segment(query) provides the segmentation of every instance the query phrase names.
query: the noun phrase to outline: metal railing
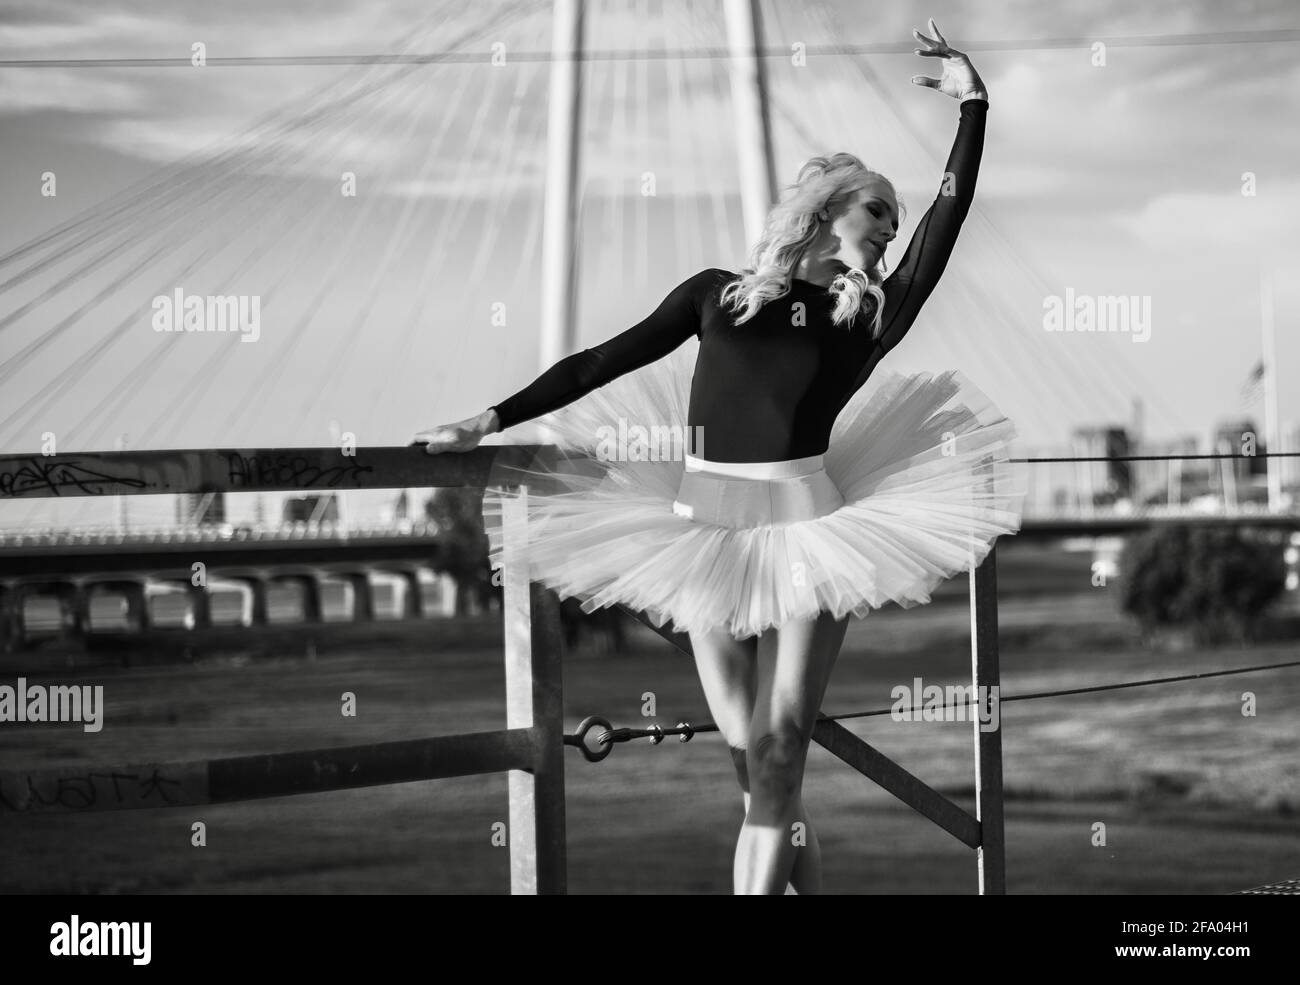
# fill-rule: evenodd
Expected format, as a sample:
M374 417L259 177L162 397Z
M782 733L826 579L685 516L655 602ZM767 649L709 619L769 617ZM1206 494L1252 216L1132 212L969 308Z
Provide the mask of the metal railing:
M38 768L0 772L0 810L18 812L77 812L170 807L239 801L498 772L508 773L511 893L563 893L566 889L561 642L558 601L552 592L529 582L518 533L525 516L527 490L520 486L520 495L503 501L508 537L503 560L506 728L498 730L390 742L189 761L72 768ZM0 497L101 496L214 491L235 492L416 486L484 488L493 469L548 457L553 449L536 446L495 446L457 455L428 456L421 448L364 449L349 457L334 449L136 451L0 456Z
M566 857L563 755L563 689L558 601L553 592L529 581L526 559L520 550L526 521L528 485L502 500L504 648L507 722L504 730L385 743L184 762L151 763L90 769L33 769L0 773L0 809L15 811L97 811L226 802L483 773L508 772L512 893L564 893ZM420 448L361 449L347 458L335 449L138 451L0 456L0 495L15 497L125 495L208 491L241 492L337 488L452 487L485 488L496 469L555 461L555 446L510 445L482 447L467 453L429 456ZM1000 733L975 731L976 811L974 817L839 724L823 717L814 727L813 740L977 851L980 892L1005 893ZM995 554L991 549L983 564L972 571L972 683L978 687L998 685ZM689 655L689 637L655 627L640 614L633 614Z
M511 886L512 893L563 893L567 889L563 747L578 745L588 759L601 759L609 750L608 722L600 754L585 744L592 720L570 736L564 732L562 654L558 600L552 591L529 581L524 537L529 486L503 486L497 470L553 462L560 451L553 446L503 445L429 457L421 448L360 449L346 459L335 449L143 451L0 456L0 497L98 496L213 491L237 492L353 488L452 487L511 489L502 501L506 728L499 730L364 745L266 753L241 757L96 768L34 769L0 772L0 810L24 812L117 810L228 802L496 772L508 773ZM976 852L980 894L1006 892L1001 726L985 730L974 714L975 813L971 814L831 718L820 715L812 739ZM983 561L970 569L972 695L1000 689L996 549L991 546ZM688 655L693 654L688 636L655 626L643 613L630 614Z

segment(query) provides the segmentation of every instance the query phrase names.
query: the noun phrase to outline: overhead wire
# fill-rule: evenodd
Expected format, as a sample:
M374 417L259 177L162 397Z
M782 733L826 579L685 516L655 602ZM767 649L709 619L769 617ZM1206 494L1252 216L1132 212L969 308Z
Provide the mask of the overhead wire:
M1114 47L1193 46L1249 44L1280 44L1300 42L1300 29L1281 28L1250 31L1225 31L1139 35L1094 34L1048 38L1011 38L974 40L965 43L967 50L1048 50L1066 48L1090 48L1099 42ZM448 50L403 54L383 52L359 54L236 56L211 56L205 60L208 67L307 66L370 64L426 64L432 61L471 63L487 61L492 55ZM23 69L56 68L193 68L190 57L104 57L100 58L41 58L0 60L0 68ZM592 49L583 59L600 60L620 60L636 58L725 59L731 57L727 47L667 49L647 52L631 52L626 49ZM826 44L807 48L809 54L902 54L912 52L912 43L881 42L861 44ZM548 62L556 59L552 51L539 49L512 54L514 60ZM759 50L765 56L789 53L784 48L765 46Z

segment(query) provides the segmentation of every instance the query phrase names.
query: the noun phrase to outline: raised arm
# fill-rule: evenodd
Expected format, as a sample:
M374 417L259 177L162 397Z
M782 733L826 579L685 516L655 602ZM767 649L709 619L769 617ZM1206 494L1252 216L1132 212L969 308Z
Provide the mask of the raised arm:
M558 409L620 376L650 363L666 355L700 330L700 293L711 280L710 271L703 271L683 282L671 291L653 313L639 323L611 339L560 360L525 388L489 409L496 411L501 430Z
M882 285L886 300L882 322L882 333L877 344L885 353L898 344L911 326L942 275L972 202L982 153L988 104L987 98L970 98L961 103L958 130L945 167L945 174L937 197L924 214L897 267Z
M959 121L938 194L920 221L898 265L882 284L885 300L880 333L852 389L859 388L882 357L902 340L941 278L973 200L984 143L988 98L984 85L965 54L949 47L936 30L937 43L914 31L915 36L929 46L929 50L917 53L944 58L942 79L914 77L912 82L937 89L959 100Z

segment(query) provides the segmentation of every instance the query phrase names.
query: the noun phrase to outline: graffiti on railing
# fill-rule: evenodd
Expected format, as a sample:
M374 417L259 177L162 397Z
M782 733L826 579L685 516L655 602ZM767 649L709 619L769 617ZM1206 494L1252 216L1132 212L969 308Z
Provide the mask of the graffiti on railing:
M341 481L355 482L360 475L373 473L375 468L352 463L323 467L303 456L247 456L236 454L227 454L228 479L231 487L256 488L263 486L278 488L289 486L296 488L311 488L321 485L336 486Z
M116 475L87 467L74 460L62 459L44 462L40 456L34 456L25 462L0 472L0 495L10 496L27 495L37 492L58 496L65 490L75 489L78 495L103 495L121 491L123 487L135 490L149 488L149 482L126 474ZM127 467L125 473L138 473L138 469Z
M138 772L93 772L53 775L49 772L0 774L0 810L14 812L48 809L80 811L144 807L172 806L193 802L192 798L176 796L186 780L163 775L162 766L152 766Z

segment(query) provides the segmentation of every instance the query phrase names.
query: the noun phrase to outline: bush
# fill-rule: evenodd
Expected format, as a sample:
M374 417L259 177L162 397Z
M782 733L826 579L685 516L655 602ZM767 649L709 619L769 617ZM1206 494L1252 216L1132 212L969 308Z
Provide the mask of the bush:
M1262 613L1284 592L1285 580L1282 533L1241 526L1172 525L1153 529L1126 542L1121 561L1122 610L1136 617L1146 633L1161 627L1189 625L1198 643L1214 643L1230 640L1241 641L1255 636Z

